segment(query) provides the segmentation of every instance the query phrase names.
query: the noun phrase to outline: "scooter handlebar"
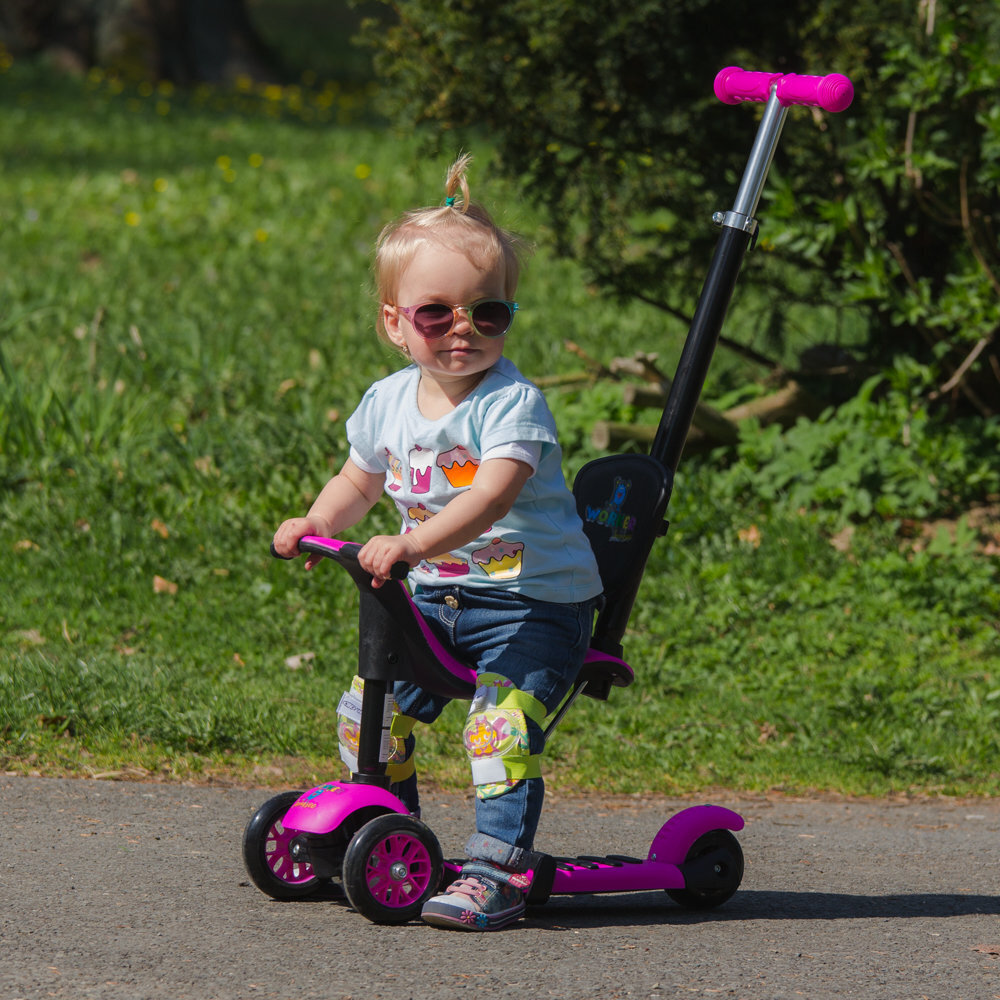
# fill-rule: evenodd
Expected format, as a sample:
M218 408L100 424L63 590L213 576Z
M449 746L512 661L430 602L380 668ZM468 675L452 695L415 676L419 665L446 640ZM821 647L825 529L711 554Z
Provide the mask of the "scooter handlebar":
M714 92L719 100L728 104L736 104L746 101L765 102L769 99L772 86L776 86L776 95L783 106L799 105L819 107L829 112L841 112L851 105L854 94L853 86L849 78L839 73L817 76L749 71L736 67L727 67L718 73L714 82Z
M309 552L325 556L329 558L348 560L357 563L357 554L361 548L360 544L329 539L325 539L314 536L306 536L299 542L300 552ZM390 578L396 580L405 580L410 570L409 564L404 561L399 561L391 567ZM296 557L281 556L276 549L272 540L270 547L270 553L272 557L289 560Z

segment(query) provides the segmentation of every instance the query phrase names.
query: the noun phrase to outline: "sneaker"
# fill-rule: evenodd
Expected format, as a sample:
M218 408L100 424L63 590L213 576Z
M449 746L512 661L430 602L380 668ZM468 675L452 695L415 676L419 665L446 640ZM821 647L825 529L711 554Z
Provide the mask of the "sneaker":
M524 915L526 909L524 888L530 883L526 876L507 872L482 862L473 862L463 866L460 877L441 894L430 899L423 906L421 916L424 921L435 926L464 930L480 931L497 930L514 922Z

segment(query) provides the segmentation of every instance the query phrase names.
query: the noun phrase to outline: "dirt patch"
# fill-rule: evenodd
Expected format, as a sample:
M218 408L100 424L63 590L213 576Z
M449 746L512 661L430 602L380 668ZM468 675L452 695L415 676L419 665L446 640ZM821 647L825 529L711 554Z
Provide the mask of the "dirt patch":
M982 555L1000 555L1000 499L973 505L957 517L926 520L906 519L901 522L900 532L904 537L912 540L912 547L918 551L924 550L943 537L953 544L959 544L964 539L969 540Z

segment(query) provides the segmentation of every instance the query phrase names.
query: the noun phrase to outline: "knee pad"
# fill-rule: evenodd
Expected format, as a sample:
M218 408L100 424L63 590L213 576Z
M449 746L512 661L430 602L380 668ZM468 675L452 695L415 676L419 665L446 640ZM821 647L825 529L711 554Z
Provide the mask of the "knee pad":
M337 729L340 757L352 772L357 771L362 697L365 682L359 676L355 676L350 687L341 698L337 710ZM394 783L404 781L415 773L415 763L411 746L408 750L406 742L417 720L403 715L393 700L388 755L387 774Z
M516 688L509 679L499 674L485 673L480 676L463 733L464 746L471 763L473 781L478 799L494 798L510 790L523 780L541 776L540 755L530 753L529 720L540 727L546 715L544 705L531 695Z

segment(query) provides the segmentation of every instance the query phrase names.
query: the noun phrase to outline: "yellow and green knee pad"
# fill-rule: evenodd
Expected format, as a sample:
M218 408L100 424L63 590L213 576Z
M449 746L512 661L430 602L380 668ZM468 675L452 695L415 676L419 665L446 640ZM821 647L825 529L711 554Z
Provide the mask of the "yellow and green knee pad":
M341 698L337 711L337 728L340 756L352 773L357 770L362 698L365 683L359 676L355 676L348 691ZM411 747L409 753L405 743L417 721L411 717L403 715L393 699L387 774L394 784L404 781L415 773L415 763Z
M500 674L485 673L480 675L463 733L464 745L472 766L472 778L478 799L494 798L509 791L523 780L541 776L540 755L530 753L529 719L540 727L547 713L543 704L533 696L516 688L509 679Z

